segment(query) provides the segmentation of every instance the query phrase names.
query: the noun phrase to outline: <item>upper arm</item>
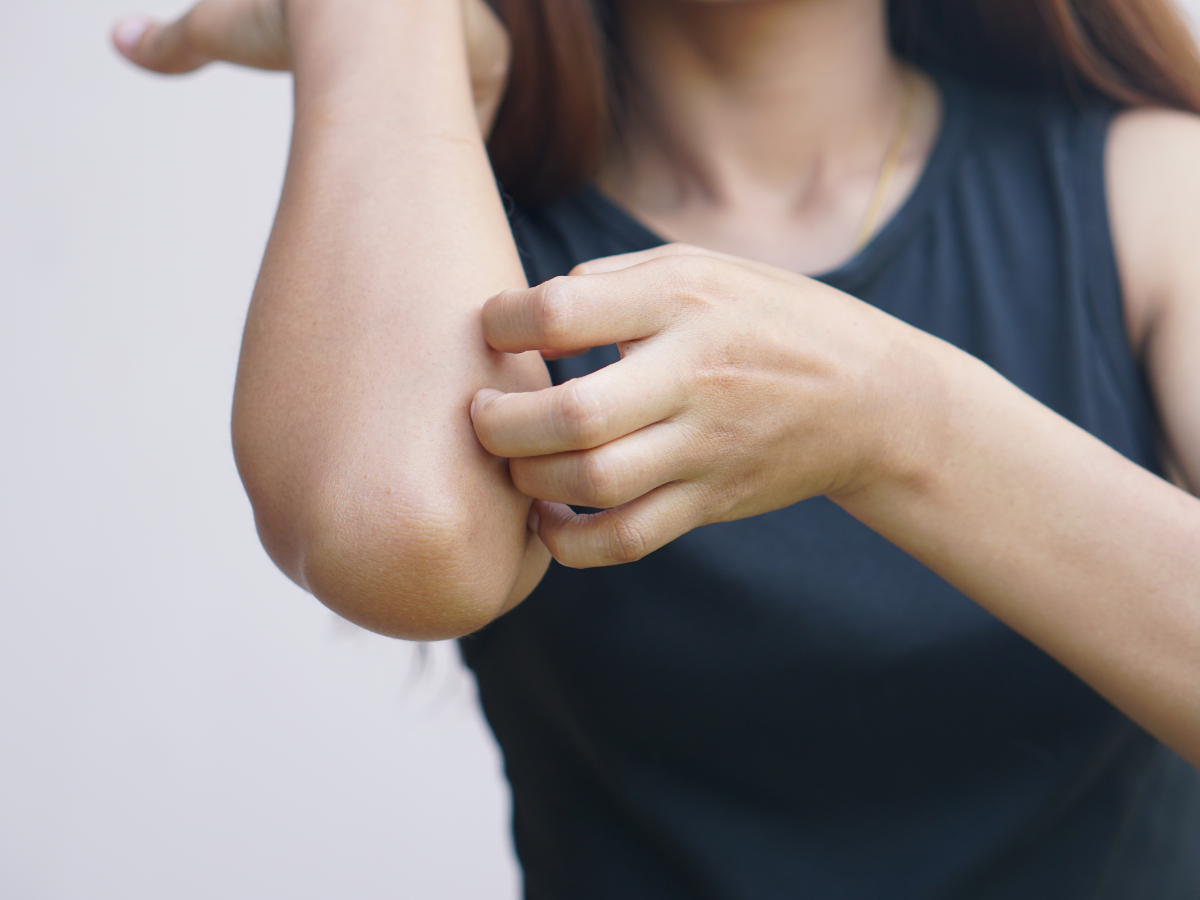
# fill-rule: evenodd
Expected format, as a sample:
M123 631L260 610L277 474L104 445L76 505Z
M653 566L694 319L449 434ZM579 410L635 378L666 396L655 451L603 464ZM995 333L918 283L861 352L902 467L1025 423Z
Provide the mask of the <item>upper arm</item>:
M1126 306L1126 318L1133 351L1144 367L1155 396L1170 459L1193 492L1200 491L1200 116L1162 109L1134 109L1117 115L1109 137L1106 172L1113 236Z

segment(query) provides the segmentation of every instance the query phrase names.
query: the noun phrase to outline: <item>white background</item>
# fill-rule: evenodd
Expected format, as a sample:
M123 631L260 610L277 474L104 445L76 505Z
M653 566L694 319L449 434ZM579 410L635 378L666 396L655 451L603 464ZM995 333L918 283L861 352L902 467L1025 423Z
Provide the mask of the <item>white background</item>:
M228 417L241 324L281 182L291 112L288 77L214 68L194 77L169 80L136 72L108 48L107 30L121 9L104 2L1 0L5 47L0 58L0 886L2 900L373 900L378 897L513 900L520 886L507 832L508 799L498 754L481 720L474 691L451 645L431 645L424 662L414 646L370 635L338 619L278 574L259 547L229 449ZM178 4L156 0L147 11L170 14Z

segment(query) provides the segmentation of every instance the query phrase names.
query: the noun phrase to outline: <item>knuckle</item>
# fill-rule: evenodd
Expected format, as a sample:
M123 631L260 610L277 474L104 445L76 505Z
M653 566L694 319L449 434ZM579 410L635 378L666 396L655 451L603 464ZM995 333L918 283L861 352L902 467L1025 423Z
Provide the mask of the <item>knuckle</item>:
M615 518L608 532L608 554L611 559L618 563L632 562L641 559L647 554L649 545L644 532L635 522L625 518Z
M755 488L765 487L765 480L761 475L753 474L748 477L741 477L724 480L718 484L696 485L698 495L693 516L694 527L719 521L728 521L737 517L735 511Z
M605 430L607 415L603 404L584 388L581 380L576 379L565 383L559 395L558 408L558 417L565 437L573 443L589 447L594 446L601 441Z
M747 375L742 364L732 352L716 347L695 363L688 377L692 392L703 396L743 402L752 401L754 388L747 384ZM728 422L714 424L713 429L718 432L723 428L729 428L739 433L743 430L738 419L731 418Z
M538 292L534 320L539 335L549 348L558 346L569 336L575 291L566 277L558 276L544 283Z
M665 276L675 285L685 299L694 301L703 299L717 290L721 282L720 261L711 257L691 254L666 256L660 259Z
M621 476L615 460L611 459L609 454L589 453L580 457L576 489L582 501L590 506L601 509L610 508L624 501L624 480Z
M665 273L680 281L685 281L690 278L695 269L695 257L689 254L665 254L654 261L654 265Z

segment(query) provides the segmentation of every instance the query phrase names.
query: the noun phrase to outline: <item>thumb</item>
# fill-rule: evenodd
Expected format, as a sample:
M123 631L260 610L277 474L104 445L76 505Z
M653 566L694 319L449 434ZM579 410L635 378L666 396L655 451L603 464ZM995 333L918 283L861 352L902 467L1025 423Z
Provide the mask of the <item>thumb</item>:
M165 74L173 74L190 72L210 62L212 58L202 53L195 48L189 34L189 13L168 24L159 23L147 16L138 14L126 17L118 22L113 30L112 37L114 45L127 59L146 69Z

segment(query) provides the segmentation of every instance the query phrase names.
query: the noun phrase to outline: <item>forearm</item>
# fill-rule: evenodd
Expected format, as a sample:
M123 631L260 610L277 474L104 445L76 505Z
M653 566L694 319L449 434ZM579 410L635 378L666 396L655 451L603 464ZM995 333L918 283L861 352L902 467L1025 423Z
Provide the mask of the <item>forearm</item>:
M528 538L524 523L529 502L512 488L504 463L480 450L467 415L471 396L484 385L529 390L549 383L537 357L505 357L488 350L480 332L479 309L493 292L525 283L475 118L456 2L292 3L288 21L296 81L296 116L291 157L281 203L247 322L234 408L235 451L266 547L281 568L333 608L370 628L410 638L447 637L475 629L503 611L543 550Z
M936 401L911 409L909 437L899 442L905 453L885 477L838 501L851 513L933 569L990 612L1054 656L1138 722L1196 763L1200 763L1200 501L1139 467L1015 388L985 365L949 347L931 342L928 348L940 373Z

